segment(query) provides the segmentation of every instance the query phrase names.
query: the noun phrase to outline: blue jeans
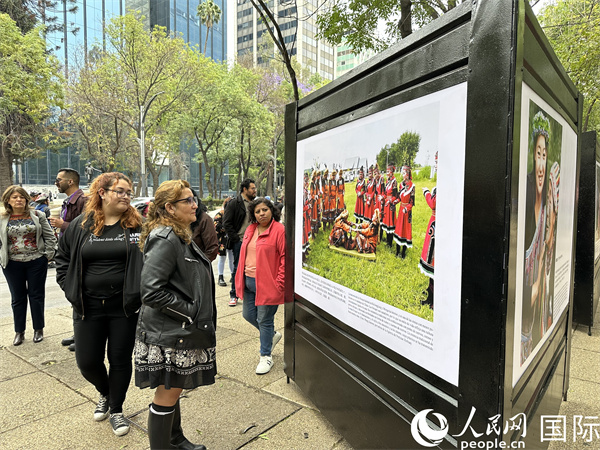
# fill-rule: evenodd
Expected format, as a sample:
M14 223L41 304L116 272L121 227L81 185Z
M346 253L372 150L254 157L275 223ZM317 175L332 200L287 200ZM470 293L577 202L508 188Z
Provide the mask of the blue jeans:
M48 260L44 255L34 260L26 262L9 261L7 265L3 270L11 295L11 304L13 312L14 326L15 333L24 332L26 328L27 304L29 303L34 330L43 330L45 323L44 316L45 294L45 285L48 267Z
M271 354L273 337L275 333L274 328L274 317L279 305L255 305L256 287L255 278L245 277L245 286L243 304L243 318L259 330L260 336L260 356L270 356Z
M236 295L235 282L235 277L237 270L239 260L240 252L242 244L241 240L236 242L235 241L232 251L233 255L234 267L232 274L234 281L231 286L230 294L230 298L234 298L238 296Z

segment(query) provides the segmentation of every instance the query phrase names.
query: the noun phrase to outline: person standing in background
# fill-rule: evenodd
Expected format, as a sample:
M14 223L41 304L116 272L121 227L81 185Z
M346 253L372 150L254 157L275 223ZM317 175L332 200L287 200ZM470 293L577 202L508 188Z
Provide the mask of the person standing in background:
M208 214L208 209L202 202L195 191L192 189L193 196L195 197L198 207L195 212L196 216L196 220L191 225L192 235L192 239L204 253L211 262L215 260L217 256L219 248L218 243L218 238L215 230L213 221Z
M250 179L245 179L240 186L240 194L229 202L226 207L223 222L228 238L228 249L233 250L234 260L234 270L232 274L232 280L235 279L243 236L250 222L248 210L248 206L256 196L256 186L254 180ZM237 299L235 287L232 282L232 287L230 291L230 297L229 306L234 307L237 305Z
M21 345L24 339L26 326L27 306L29 300L34 330L33 341L37 343L43 341L45 290L45 285L48 267L48 261L53 258L56 248L56 238L43 212L34 210L29 206L30 198L26 191L20 186L13 185L8 187L2 195L2 201L5 211L0 218L0 262L10 291L15 333L14 346Z
M83 212L83 208L87 200L87 198L79 187L79 173L74 169L64 168L59 170L54 181L54 185L58 188L58 192L67 196L62 205L59 217L49 217L50 224L59 231L58 237L60 238L72 221ZM62 340L61 345L68 346L70 351L75 352L75 335Z
M227 234L223 225L223 218L226 205L231 201L232 197L227 197L224 201L221 210L217 212L214 218L214 225L218 241L218 282L219 286L226 287L227 285L224 279L224 272L225 262L228 258L230 271L233 275L234 270L233 259L234 261L233 251L227 248Z

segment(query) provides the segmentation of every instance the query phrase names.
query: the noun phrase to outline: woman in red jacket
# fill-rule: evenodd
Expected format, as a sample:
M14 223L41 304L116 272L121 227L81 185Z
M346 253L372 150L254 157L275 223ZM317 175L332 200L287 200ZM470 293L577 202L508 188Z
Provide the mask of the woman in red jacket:
M274 317L279 305L284 303L285 245L285 232L284 227L280 222L280 213L270 200L263 198L255 198L248 207L251 223L246 230L240 252L239 266L245 269L237 271L235 281L237 297L243 299L243 317L260 331L260 360L256 370L256 374L266 374L271 370L273 363L271 352L273 348L281 338L281 333L274 331Z

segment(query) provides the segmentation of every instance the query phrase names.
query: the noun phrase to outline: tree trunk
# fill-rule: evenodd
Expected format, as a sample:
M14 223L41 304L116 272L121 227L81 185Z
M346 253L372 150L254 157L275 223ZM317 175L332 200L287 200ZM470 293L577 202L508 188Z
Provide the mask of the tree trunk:
M399 24L398 24L402 38L405 38L411 34L412 34L412 0L401 0L401 16Z
M203 183L202 166L202 162L199 162L199 190L198 192L199 198L203 198L204 197L203 188Z
M272 162L270 162L268 167L267 169L266 184L267 182L266 191L266 195L270 196L273 200L275 197L273 190L273 185L274 169L273 171L274 166Z
M13 184L13 172L12 168L13 156L11 149L9 145L8 145L2 150L2 154L0 160L0 194L4 192L7 187Z

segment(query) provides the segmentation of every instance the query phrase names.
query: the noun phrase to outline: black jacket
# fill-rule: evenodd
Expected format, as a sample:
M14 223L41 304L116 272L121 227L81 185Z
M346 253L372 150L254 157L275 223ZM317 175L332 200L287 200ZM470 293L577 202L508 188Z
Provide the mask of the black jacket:
M245 203L240 192L237 197L228 202L226 206L223 221L223 225L228 237L228 243L227 248L232 249L234 243L241 240L237 233L242 226L247 213Z
M58 251L55 256L56 268L56 279L59 285L64 292L67 299L73 306L75 312L80 318L85 319L85 312L83 307L82 290L82 262L81 249L88 241L91 234L90 226L82 228L83 215L80 215L71 222L59 240ZM125 266L125 276L123 292L123 307L125 315L129 317L141 307L140 288L140 279L143 257L138 245L141 228L135 229L124 229L127 248L127 258Z
M145 343L180 349L210 348L215 346L216 313L215 296L215 286L210 262L193 241L189 246L173 232L172 228L161 226L151 231L145 244L141 289L143 305L138 320L137 337Z

